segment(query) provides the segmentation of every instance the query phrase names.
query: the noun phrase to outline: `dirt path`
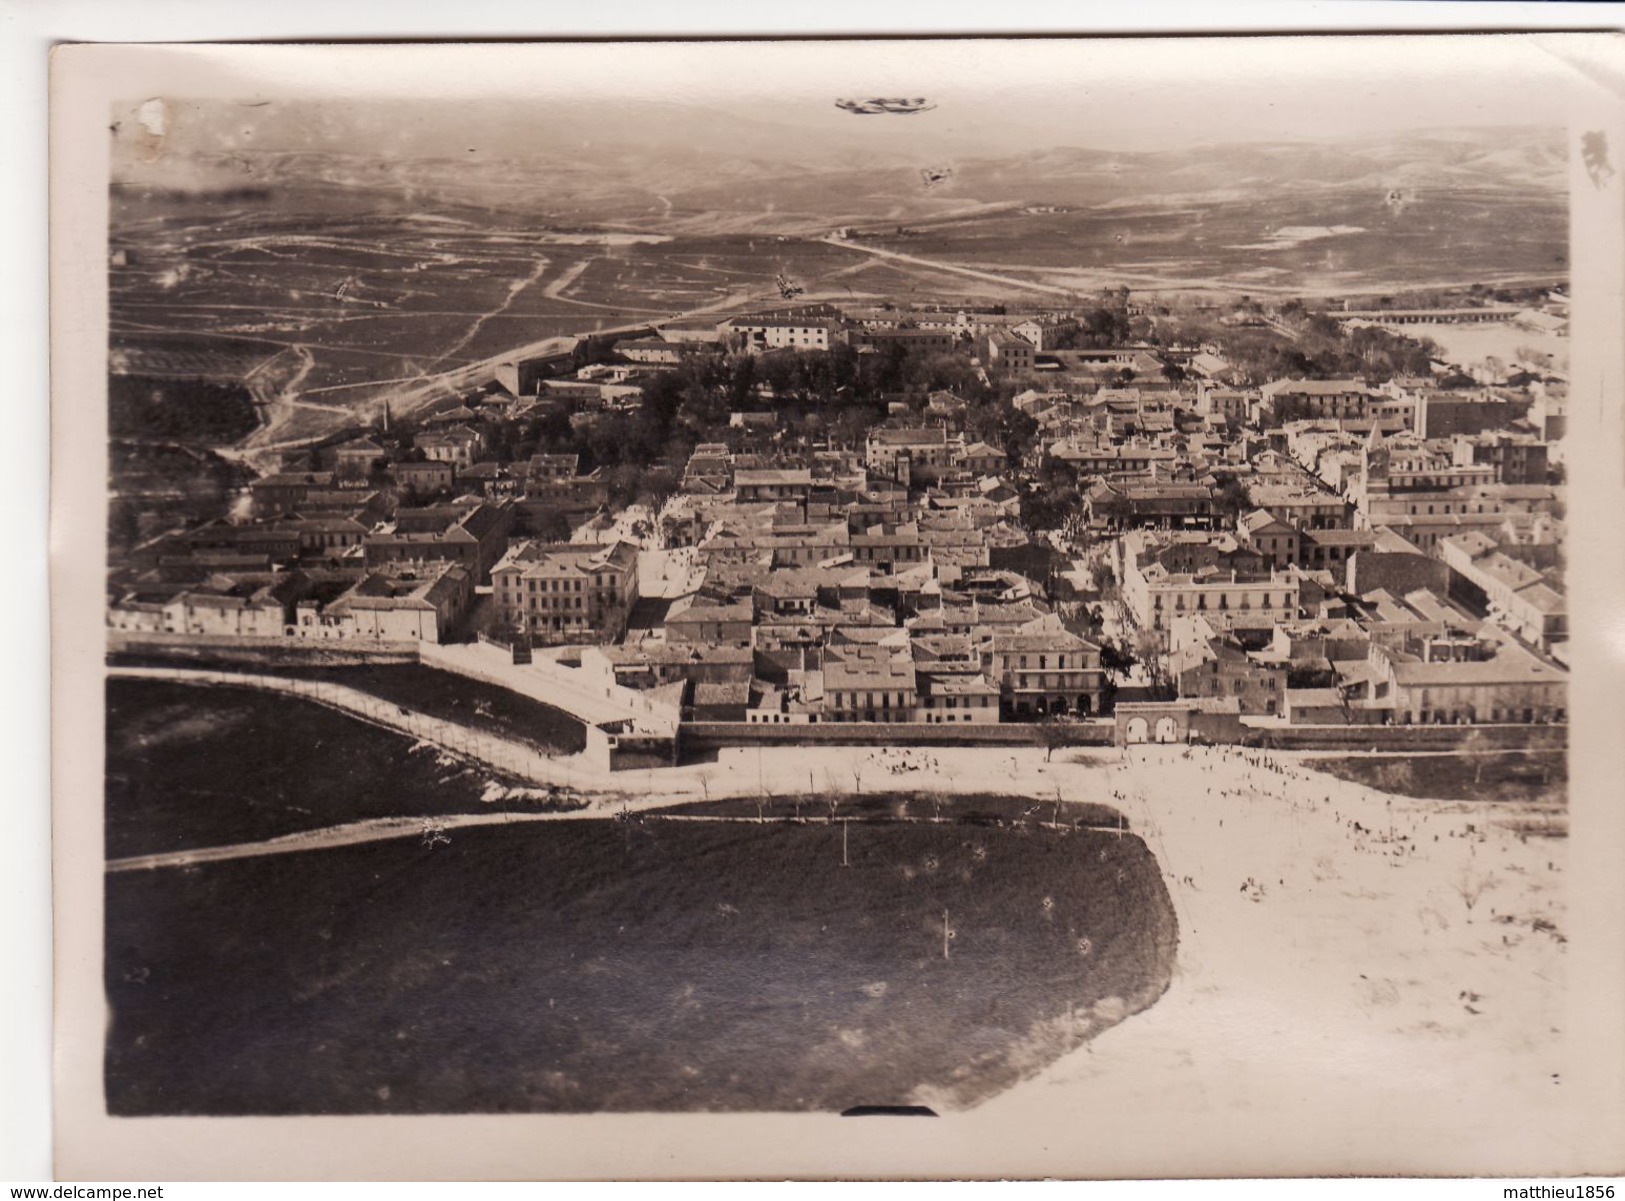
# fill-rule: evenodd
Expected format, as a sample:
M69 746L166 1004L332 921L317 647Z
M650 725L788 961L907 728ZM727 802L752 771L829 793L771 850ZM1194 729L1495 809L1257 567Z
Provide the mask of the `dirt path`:
M510 284L507 294L499 305L488 312L479 315L460 339L434 357L425 369L425 374L469 345L488 321L508 310L519 295L543 277L551 263L550 259L542 257L536 260L532 272L525 278Z
M658 821L710 823L801 825L836 825L846 820L805 817L662 813L656 808L690 799L644 796L635 809L628 800L603 796L578 808L551 812L495 811L487 813L455 813L425 817L385 817L308 830L257 841L125 857L106 862L105 871L116 872L160 869L416 837L429 846L450 842L450 832L465 828L546 821L603 820L617 816L634 819L650 810ZM860 824L952 824L953 818L895 816L855 819ZM1117 826L1070 824L1068 829L1123 833ZM1039 827L1055 828L1053 822L1040 822Z
M205 863L314 850L416 837L428 844L445 840L447 831L459 828L587 816L604 817L603 811L587 813L578 811L555 813L519 813L451 814L433 817L396 817L380 818L300 832L252 842L128 857L106 862L108 873L181 867Z
M956 274L1019 289L1067 297L1075 297L1079 289L1054 286L910 255L831 237L820 239L824 243L890 261L947 273Z
M543 295L551 299L570 300L563 295L564 291L578 280L590 266L594 259L589 257L575 262L568 267L543 288Z

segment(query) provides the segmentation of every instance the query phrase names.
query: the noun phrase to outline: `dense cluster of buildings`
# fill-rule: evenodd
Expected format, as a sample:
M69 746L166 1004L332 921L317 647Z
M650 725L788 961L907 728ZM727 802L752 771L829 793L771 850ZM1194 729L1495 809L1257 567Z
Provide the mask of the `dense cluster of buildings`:
M1236 387L1218 347L1074 349L1075 314L837 309L819 304L651 331L604 345L590 363L568 354L507 365L487 393L432 417L408 437L380 431L291 459L256 481L233 516L148 538L113 572L108 624L121 633L392 643L484 635L514 647L578 647L581 665L629 688L683 687L691 720L782 725L853 722L958 724L1101 715L1115 703L1177 702L1262 723L1560 722L1566 716L1561 384L1554 379L1446 390L1432 380L1278 380L1259 388ZM504 459L489 436L494 422L541 406L576 421L640 397L639 377L694 356L828 350L841 342L867 353L964 353L987 378L1015 378L1013 401L972 400L947 392L900 398L858 444L776 440L743 419L692 451L675 495L635 538L607 512L608 483L571 453ZM976 407L1008 403L1038 428L1038 453L1019 461L973 434ZM1077 505L1059 531L1027 528L1023 500L1057 479L1076 486Z

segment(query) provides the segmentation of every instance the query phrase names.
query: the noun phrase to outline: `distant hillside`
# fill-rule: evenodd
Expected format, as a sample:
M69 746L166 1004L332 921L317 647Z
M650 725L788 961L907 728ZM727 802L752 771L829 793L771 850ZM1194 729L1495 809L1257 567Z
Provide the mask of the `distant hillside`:
M1430 193L1470 193L1481 200L1560 202L1567 184L1561 132L1534 128L1450 130L1352 142L1242 143L1146 153L1122 153L1066 147L1011 157L928 158L917 154L887 158L824 146L806 146L788 129L775 141L771 125L729 117L695 142L665 135L671 122L618 123L617 138L561 147L556 138L524 153L509 137L496 155L483 144L465 148L463 156L414 154L380 155L347 150L212 148L201 138L189 154L119 164L115 178L133 187L200 192L250 188L284 189L320 206L322 193L370 193L386 204L473 205L569 224L599 224L674 233L755 232L798 233L876 221L914 222L993 205L1105 206L1264 201L1321 194L1406 200Z

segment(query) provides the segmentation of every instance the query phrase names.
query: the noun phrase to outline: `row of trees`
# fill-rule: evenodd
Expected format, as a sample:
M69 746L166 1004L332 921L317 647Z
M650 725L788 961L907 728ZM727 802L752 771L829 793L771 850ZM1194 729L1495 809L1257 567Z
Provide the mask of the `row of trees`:
M1175 319L1159 322L1155 337L1162 345L1215 343L1244 382L1254 386L1282 378L1325 379L1358 376L1375 385L1401 375L1429 375L1430 361L1443 353L1435 343L1374 326L1348 327L1323 313L1310 313L1292 301L1282 307L1280 318L1284 330L1269 326L1224 326L1213 320Z

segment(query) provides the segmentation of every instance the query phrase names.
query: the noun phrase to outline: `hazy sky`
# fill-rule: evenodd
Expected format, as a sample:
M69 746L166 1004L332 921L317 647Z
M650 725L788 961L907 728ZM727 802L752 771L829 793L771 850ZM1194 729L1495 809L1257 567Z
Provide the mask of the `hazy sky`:
M744 153L784 152L787 132L810 153L917 150L925 154L1017 153L1060 146L1153 150L1204 142L1340 138L1463 125L1564 125L1572 104L1590 95L1580 46L1554 34L1450 37L1276 38L878 42L679 43L336 47L259 46L130 48L131 104L121 112L120 144L141 136L138 105L159 95L167 101L146 111L162 122L171 151L259 147L497 155L596 143L735 145ZM927 97L936 109L910 116L856 116L835 108L836 98Z

